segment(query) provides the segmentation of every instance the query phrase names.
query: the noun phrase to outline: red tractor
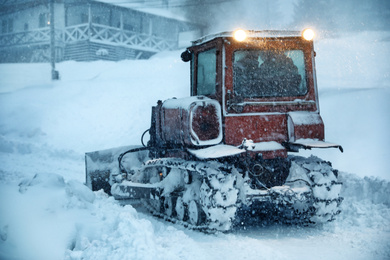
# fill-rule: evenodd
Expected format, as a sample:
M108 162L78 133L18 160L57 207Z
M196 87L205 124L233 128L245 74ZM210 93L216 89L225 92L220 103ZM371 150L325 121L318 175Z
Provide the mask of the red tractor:
M194 229L212 231L226 231L249 220L267 218L290 223L322 223L333 220L338 213L342 199L339 194L342 184L337 181L337 171L332 169L331 164L313 156L305 158L292 155L288 152L297 152L301 149L324 148L339 148L342 152L342 146L324 141L324 124L320 116L315 69L313 41L306 36L310 31L299 32L293 31L247 31L240 30L207 36L196 41L181 55L182 60L191 64L191 97L159 101L152 111L149 143L141 147L124 147L102 151L86 153L86 183L93 190L104 189L107 193L124 202L139 200L156 215Z

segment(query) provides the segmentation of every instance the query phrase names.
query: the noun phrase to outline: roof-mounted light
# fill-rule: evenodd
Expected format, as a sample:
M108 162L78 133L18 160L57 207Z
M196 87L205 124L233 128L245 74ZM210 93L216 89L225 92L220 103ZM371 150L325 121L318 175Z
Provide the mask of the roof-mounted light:
M239 29L235 31L234 30L233 36L235 40L241 42L245 40L247 36L247 34L244 30L240 29Z
M305 40L310 41L314 39L315 34L313 30L311 29L305 29L304 31L303 29L302 36Z

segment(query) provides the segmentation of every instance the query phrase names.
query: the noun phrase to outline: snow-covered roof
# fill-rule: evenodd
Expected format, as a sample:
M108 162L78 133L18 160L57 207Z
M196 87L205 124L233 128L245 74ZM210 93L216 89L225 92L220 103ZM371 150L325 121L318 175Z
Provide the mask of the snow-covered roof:
M302 36L300 31L280 30L264 30L260 31L252 30L245 30L246 34L247 32L247 37L252 38L261 38L282 37L298 37ZM223 37L233 37L233 35L235 31L227 31L225 32L224 32L208 35L201 38L197 40L192 42L194 46L211 40L216 38Z
M133 1L135 2L120 0L95 0L96 2L100 2L110 4L121 7L128 8L141 12L150 14L164 17L181 21L188 22L188 20L183 16L179 14L175 13L174 13L169 9L162 6L160 7L154 7L157 5L151 5L147 3L149 2L142 3L139 1Z

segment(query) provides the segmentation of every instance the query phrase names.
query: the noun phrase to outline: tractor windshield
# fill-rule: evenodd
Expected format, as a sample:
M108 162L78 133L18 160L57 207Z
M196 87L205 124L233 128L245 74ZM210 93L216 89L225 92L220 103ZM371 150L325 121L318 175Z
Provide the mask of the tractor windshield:
M304 54L302 50L239 50L234 52L233 64L234 82L234 91L235 95L245 98L277 97L300 96L307 94L305 65L304 58Z

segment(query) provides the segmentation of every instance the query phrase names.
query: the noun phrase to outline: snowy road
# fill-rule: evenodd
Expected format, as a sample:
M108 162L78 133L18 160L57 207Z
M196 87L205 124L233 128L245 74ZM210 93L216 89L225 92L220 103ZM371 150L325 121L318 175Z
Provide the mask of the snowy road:
M336 221L319 227L302 227L277 225L254 227L250 227L227 234L220 233L211 235L189 230L179 225L166 222L153 217L141 210L137 211L131 206L121 206L111 198L100 192L93 193L77 181L65 181L59 174L41 174L20 186L10 183L0 185L2 237L6 235L6 240L1 242L0 249L2 259L62 259L63 253L67 259L243 259L287 259L388 259L390 255L390 208L381 203L390 204L389 193L390 183L367 178L363 180L355 176L342 173L343 180L346 184L343 207L343 211ZM6 258L11 255L17 258Z

